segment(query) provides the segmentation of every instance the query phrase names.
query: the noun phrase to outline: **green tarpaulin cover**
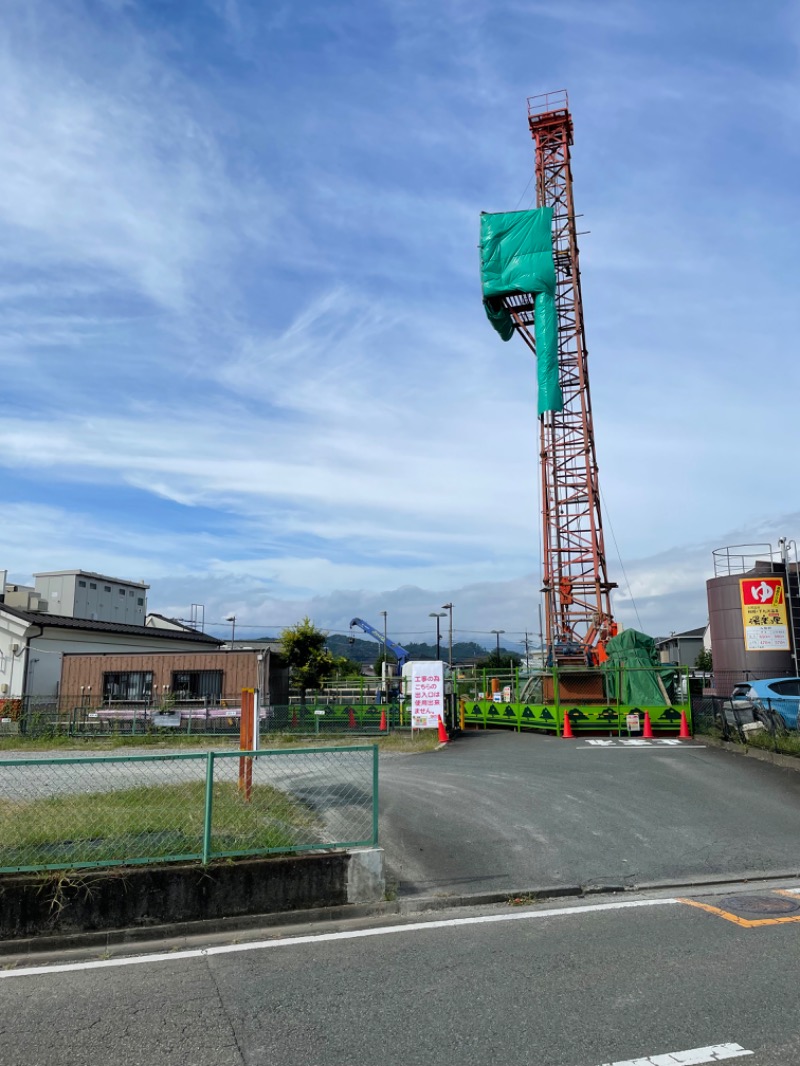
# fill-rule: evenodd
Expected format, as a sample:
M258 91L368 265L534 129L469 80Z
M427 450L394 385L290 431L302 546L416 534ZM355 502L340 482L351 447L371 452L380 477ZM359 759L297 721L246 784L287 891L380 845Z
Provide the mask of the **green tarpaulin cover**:
M634 706L664 706L673 701L671 692L676 676L675 670L662 664L653 638L633 629L628 629L610 639L606 645L607 660L601 667L605 674L606 697Z
M563 399L559 383L558 352L558 325L555 301L556 280L552 246L552 208L546 207L538 210L482 214L480 244L482 289L487 316L504 341L509 340L514 332L513 320L502 304L502 297L522 293L534 294L538 387L538 413L563 409Z

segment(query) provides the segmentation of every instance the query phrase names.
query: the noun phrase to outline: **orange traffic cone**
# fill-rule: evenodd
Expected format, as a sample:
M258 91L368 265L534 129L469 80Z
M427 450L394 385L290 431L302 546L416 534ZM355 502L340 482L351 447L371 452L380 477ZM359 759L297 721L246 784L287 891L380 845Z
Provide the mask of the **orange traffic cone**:
M385 709L382 709L381 714L379 728L380 732L387 732L387 721Z
M349 729L356 729L356 721L353 709L352 707L348 708L349 716Z
M681 711L679 739L691 739L691 734L689 730L688 723L685 711Z
M642 737L645 739L653 739L654 736L651 723L649 712L645 711L644 717Z
M445 726L442 718L440 714L438 721L438 737L439 743L445 743L449 742L449 740Z
M574 736L569 715L565 712L563 723L562 738L573 739Z

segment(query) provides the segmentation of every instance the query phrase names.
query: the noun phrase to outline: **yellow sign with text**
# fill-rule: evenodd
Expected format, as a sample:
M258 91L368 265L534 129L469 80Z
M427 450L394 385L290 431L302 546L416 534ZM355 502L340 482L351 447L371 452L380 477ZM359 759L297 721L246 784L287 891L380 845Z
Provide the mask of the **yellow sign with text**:
M789 650L790 646L783 578L769 577L740 579L740 589L746 651L766 651Z

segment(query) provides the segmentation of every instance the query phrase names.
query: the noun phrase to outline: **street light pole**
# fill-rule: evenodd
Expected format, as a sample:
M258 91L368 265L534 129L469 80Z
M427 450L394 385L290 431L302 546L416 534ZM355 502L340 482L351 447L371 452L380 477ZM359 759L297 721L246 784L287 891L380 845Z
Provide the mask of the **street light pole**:
M444 613L431 612L428 616L436 619L436 661L440 661L440 618L445 617Z
M451 602L443 605L443 610L446 610L449 614L449 665L452 672L453 660L453 604Z
M231 649L232 651L234 646L235 638L235 630L236 618L235 613L226 617L225 621L230 621L232 624Z
M490 631L496 635L496 655L499 666L500 652L500 635L505 633L505 630L492 630Z

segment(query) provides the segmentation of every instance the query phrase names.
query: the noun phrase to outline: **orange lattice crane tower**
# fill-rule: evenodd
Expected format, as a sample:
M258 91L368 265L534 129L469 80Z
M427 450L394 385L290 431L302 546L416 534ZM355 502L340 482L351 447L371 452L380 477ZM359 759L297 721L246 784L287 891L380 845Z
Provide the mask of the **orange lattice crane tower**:
M543 579L547 644L554 659L583 655L603 660L605 643L617 630L611 614L610 591L616 586L607 575L580 280L579 258L570 155L574 135L566 90L532 98L528 100L529 126L535 145L536 189L537 206L553 208L553 251L556 274L556 304L558 319L559 381L563 396L563 410L545 412L540 418L543 537Z
M536 207L552 209L552 247L555 272L555 305L557 318L558 381L564 403L540 412L540 441L543 535L543 585L547 647L552 662L578 661L591 664L605 659L605 643L618 631L611 614L610 592L616 585L608 580L605 553L588 369L570 155L573 138L573 125L565 90L528 99L530 129L535 145ZM527 292L502 297L501 307L511 315L515 329L535 353L534 328L542 348L544 318L536 322L535 302Z

